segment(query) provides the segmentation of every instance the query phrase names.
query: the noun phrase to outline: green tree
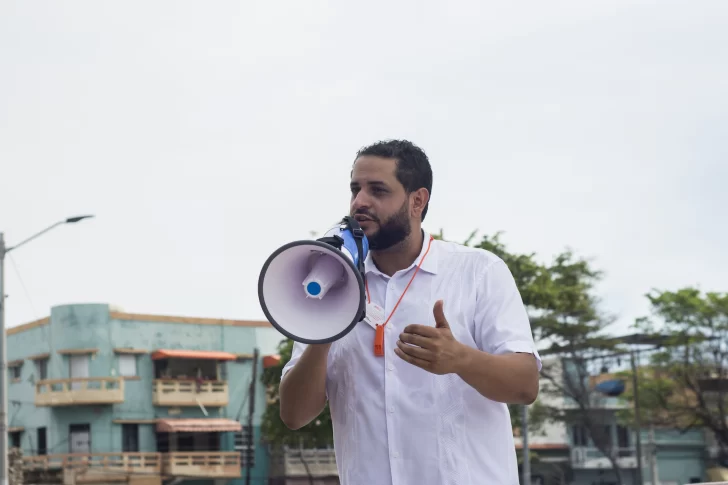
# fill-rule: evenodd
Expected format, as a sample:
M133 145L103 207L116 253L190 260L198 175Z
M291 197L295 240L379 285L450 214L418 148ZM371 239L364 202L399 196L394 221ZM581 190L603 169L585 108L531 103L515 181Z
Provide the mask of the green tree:
M541 388L538 406L531 406L531 415L537 415L537 430L546 421L562 422L570 426L578 426L583 430L585 439L590 440L599 451L609 458L618 482L622 482L622 472L612 452L615 445L604 430L610 416L603 412L604 397L590 385L590 376L595 373L596 356L612 350L614 344L608 339L607 330L613 319L599 310L599 301L595 294L595 288L603 273L594 269L589 261L567 250L557 255L547 264L537 261L535 253L521 254L509 252L500 239L500 233L492 237L485 236L477 247L489 250L503 259L512 272L529 315L534 339L541 348L548 346L549 350L543 353L544 363L541 373ZM515 425L519 426L520 414L514 405L510 411ZM567 408L559 404L565 397L570 404ZM558 358L547 360L549 354Z
M728 398L728 293L702 292L698 288L688 287L672 291L653 291L646 295L651 305L651 316L638 319L634 327L645 334L663 337L662 345L649 355L649 362L638 370L639 386L639 402L641 422L658 426L677 427L683 431L699 428L705 429L712 433L724 459L728 459ZM623 411L621 418L629 423L634 417L632 408ZM634 402L633 389L628 389L625 396L630 402ZM631 375L625 372L626 378L631 379Z
M623 483L623 474L615 450L620 445L611 438L608 426L614 417L605 408L607 397L597 391L592 384L591 377L602 371L598 367L602 355L614 353L616 342L608 336L608 328L613 321L612 317L601 311L595 289L604 274L592 267L592 263L568 250L557 255L546 268L550 279L541 286L540 305L532 320L538 341L549 342L550 347L542 353L545 359L541 374L542 380L541 392L548 403L558 403L557 399L564 399L563 404L549 406L549 419L566 424L573 429L580 430L582 446L592 445L610 461L617 483Z

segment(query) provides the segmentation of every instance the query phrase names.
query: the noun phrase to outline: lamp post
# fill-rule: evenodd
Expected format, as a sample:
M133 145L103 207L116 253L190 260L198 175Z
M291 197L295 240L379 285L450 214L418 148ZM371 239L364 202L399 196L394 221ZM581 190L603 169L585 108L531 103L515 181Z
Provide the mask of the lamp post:
M85 215L72 217L59 221L13 246L7 247L4 240L4 235L0 231L0 349L0 485L8 485L8 428L7 407L8 403L7 388L7 364L5 319L4 259L7 253L25 244L60 225L76 223L82 220L93 217L92 215Z
M528 405L522 405L521 414L522 423L521 425L522 447L523 454L522 471L522 481L523 485L531 485L531 478L530 453L529 447L528 424Z

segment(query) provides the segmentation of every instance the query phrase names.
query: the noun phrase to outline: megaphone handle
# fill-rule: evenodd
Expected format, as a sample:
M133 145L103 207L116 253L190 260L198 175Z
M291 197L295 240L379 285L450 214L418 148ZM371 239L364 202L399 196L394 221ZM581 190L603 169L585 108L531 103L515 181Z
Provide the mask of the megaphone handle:
M357 266L362 276L365 274L364 267L364 262L363 245L362 241L364 237L364 233L359 224L353 217L349 216L345 216L343 220L347 225L351 231L354 237L357 248L358 254L358 262Z
M366 280L363 244L364 233L357 220L350 216L344 216L343 221L351 231L354 238L358 254L357 263L357 267L363 279ZM360 321L363 321L366 317L366 308L361 317Z

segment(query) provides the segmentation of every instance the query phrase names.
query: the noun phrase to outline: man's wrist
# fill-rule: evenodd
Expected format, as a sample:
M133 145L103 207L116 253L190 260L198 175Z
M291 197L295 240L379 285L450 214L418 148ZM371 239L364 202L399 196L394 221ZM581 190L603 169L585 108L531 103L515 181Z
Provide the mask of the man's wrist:
M458 357L456 360L454 373L462 377L464 372L466 372L474 366L475 366L478 359L478 350L462 343L458 342L459 349L457 353Z

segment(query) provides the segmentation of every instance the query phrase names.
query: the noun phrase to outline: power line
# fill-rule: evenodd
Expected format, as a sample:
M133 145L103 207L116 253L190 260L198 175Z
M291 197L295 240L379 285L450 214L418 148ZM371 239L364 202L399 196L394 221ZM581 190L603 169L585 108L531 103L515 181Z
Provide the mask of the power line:
M12 265L18 279L22 287L30 305L31 309L36 320L39 319L38 314L33 303L29 292L17 267L16 263L12 254L7 252L7 255Z

